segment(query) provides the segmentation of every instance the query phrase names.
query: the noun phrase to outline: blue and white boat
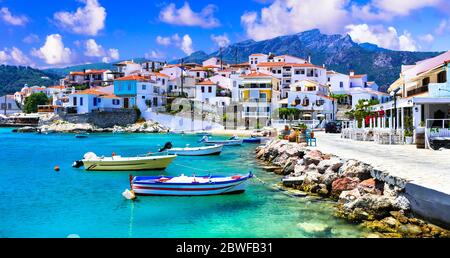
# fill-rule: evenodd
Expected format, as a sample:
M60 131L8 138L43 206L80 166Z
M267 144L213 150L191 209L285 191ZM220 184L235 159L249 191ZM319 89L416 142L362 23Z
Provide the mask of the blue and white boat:
M263 140L259 137L249 137L251 138L247 138L243 139L243 142L246 143L261 143L262 141Z
M157 177L147 176L139 176L132 178L130 182L133 192L137 195L177 196L201 196L212 195L235 194L246 192L246 181L254 176L251 172L245 176L241 175L229 176L188 176L182 175L177 177L155 176Z
M238 146L242 145L243 141L243 139L240 139L236 137L233 137L227 140L211 140L208 136L204 136L199 142L208 145L214 145L233 146Z

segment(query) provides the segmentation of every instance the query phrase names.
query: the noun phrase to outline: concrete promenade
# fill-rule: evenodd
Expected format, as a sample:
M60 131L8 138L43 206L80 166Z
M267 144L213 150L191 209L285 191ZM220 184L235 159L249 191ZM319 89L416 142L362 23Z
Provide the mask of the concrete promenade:
M405 189L407 196L411 203L413 211L420 215L428 218L432 220L450 225L450 150L441 151L437 151L416 149L415 145L380 145L373 142L367 142L355 141L347 139L341 139L339 134L326 134L319 131L316 135L318 145L317 149L325 153L331 153L345 159L355 159L372 165L374 168L392 176L406 180L406 184Z

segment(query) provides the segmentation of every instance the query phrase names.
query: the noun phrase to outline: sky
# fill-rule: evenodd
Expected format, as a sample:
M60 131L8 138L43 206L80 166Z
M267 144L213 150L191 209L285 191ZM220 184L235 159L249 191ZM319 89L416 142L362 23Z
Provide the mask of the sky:
M125 1L103 0L0 0L0 64L27 65L40 68L61 67L85 63L106 62L143 57L158 60L171 60L185 56L200 50L209 53L233 43L251 39L258 41L318 28L325 34L349 34L356 43L369 42L388 49L412 51L443 51L450 50L450 0L238 0L129 0Z

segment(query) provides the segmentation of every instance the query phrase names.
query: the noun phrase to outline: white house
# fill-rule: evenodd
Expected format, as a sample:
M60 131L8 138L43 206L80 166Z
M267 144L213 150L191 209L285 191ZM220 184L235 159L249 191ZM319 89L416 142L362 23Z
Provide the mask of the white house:
M137 81L137 90L136 103L138 108L143 112L147 111L149 109L155 109L163 107L166 103L166 99L165 95L166 89L166 85L159 83L155 80L151 80L147 81Z
M291 85L288 94L288 98L281 101L283 107L297 108L301 111L300 118L308 120L313 119L318 120L322 119L331 120L335 119L335 115L337 110L337 105L336 100L328 96L329 87L312 80L302 80Z
M81 91L76 92L68 96L68 102L63 105L66 108L73 108L77 114L83 114L90 113L94 110L103 109L107 110L111 109L115 109L122 108L123 102L121 98L112 94L99 91L97 87L96 89L88 89Z
M9 115L22 112L18 105L17 104L14 95L6 95L0 97L0 114L7 115Z
M205 67L218 67L220 68L223 63L222 63L220 58L216 57L211 57L213 58L210 58L202 62L202 66Z
M259 63L263 63L268 62L269 55L258 53L257 53L249 56L249 63L251 70L256 70L256 68Z

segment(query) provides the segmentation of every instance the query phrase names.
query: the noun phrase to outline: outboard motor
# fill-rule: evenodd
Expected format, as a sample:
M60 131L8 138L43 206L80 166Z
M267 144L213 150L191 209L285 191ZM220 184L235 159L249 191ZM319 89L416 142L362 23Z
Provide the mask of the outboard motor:
M239 138L236 136L234 136L229 139L230 140L237 140Z
M77 168L83 167L84 165L83 161L79 160L77 161L75 161L72 166L72 167Z
M199 140L199 143L208 141L209 137L208 139L208 136L203 136L201 140Z
M159 152L162 152L166 150L172 149L173 146L171 142L167 142L164 146L164 147L159 150Z

